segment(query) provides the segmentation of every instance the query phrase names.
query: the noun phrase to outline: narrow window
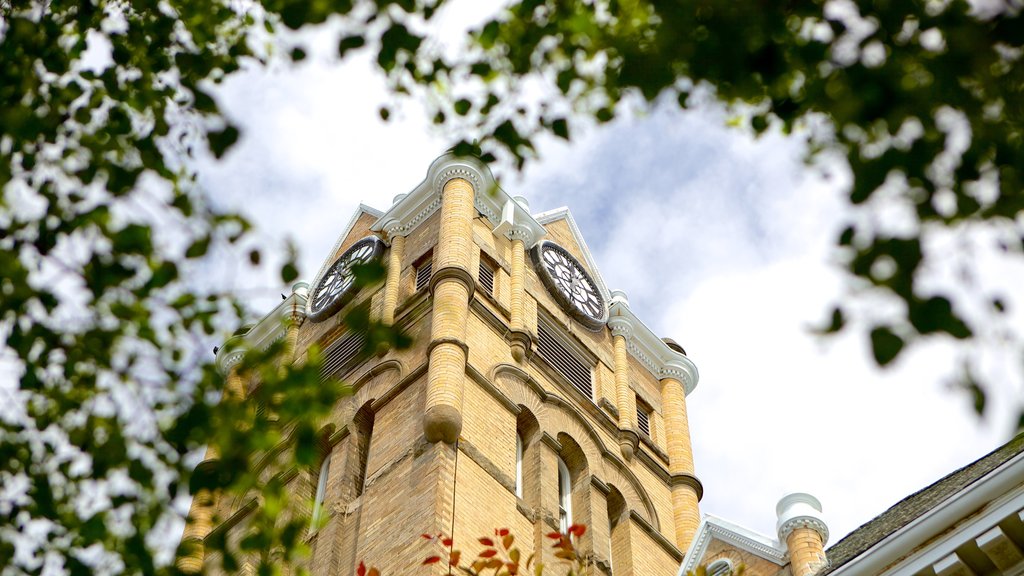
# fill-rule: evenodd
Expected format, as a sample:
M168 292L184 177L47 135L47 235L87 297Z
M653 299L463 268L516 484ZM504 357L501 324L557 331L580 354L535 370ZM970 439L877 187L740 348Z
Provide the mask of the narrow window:
M311 518L310 530L316 530L321 522L323 514L323 505L327 486L331 457L331 453L328 453L321 464L318 481Z
M557 461L558 465L559 505L560 532L564 533L568 533L569 528L572 524L572 515L571 480L568 468L560 456Z
M522 436L517 432L516 439L516 474L515 493L518 498L523 498L523 461L524 449Z
M481 255L478 276L479 283L482 288L487 294L492 295L494 294L494 282L495 266L492 265L485 256Z
M637 397L636 405L637 411L637 419L638 427L641 432L651 438L650 417L653 410L644 403Z
M429 285L432 272L432 253L428 253L415 265L416 277L416 290L418 291L426 289Z

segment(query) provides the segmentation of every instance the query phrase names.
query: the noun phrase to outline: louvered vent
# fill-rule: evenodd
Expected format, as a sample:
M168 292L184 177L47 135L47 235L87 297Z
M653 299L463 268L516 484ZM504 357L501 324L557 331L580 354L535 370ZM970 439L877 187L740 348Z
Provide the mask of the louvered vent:
M642 407L638 405L637 410L637 421L639 430L648 436L651 436L649 412Z
M551 330L539 321L538 326L538 353L557 371L582 393L589 398L593 397L591 368L577 358L573 353L568 350Z
M325 358L322 376L321 380L325 380L329 377L337 375L342 370L355 358L359 355L362 350L364 342L364 338L362 334L350 332L340 338L329 346L325 353Z
M416 290L419 291L428 287L432 272L432 259L427 259L416 268Z
M480 284L486 293L493 295L494 293L494 271L484 259L481 259L480 263L478 276Z

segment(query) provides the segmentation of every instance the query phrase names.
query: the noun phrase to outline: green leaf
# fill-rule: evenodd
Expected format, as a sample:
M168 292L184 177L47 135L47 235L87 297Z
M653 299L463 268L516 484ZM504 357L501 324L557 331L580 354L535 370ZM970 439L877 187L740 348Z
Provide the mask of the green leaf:
M353 36L343 36L339 42L338 49L338 54L340 58L344 58L349 51L365 46L366 41L364 37L360 35Z
M878 326L873 329L870 334L873 355L876 362L879 366L885 366L892 362L900 353L904 345L903 339L898 336L887 326Z
M216 131L210 131L207 135L211 151L218 160L226 153L228 149L235 144L239 136L239 131L232 125L228 124L222 130Z
M191 259L202 257L207 253L211 242L211 236L203 236L192 243L186 251L185 256L186 258Z
M563 118L558 118L553 121L551 127L553 133L557 136L568 141L570 139L567 120Z
M293 262L288 262L282 266L280 274L283 283L288 283L292 282L297 279L299 274L297 268Z

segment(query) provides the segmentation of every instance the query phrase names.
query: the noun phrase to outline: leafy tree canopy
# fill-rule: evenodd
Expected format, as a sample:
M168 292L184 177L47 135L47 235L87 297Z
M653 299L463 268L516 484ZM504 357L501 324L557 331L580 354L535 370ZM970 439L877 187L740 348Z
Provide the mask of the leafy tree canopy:
M836 241L850 274L901 302L903 314L873 323L868 330L878 364L892 363L910 342L935 334L969 342L1008 306L1000 296L973 293L991 316L965 318L960 300L927 290L920 278L924 264L935 257L928 238L949 228L994 225L1005 252L1021 253L1023 28L1016 3L811 1L775 7L749 1L529 0L514 2L470 34L466 50L443 52L429 31L443 0L309 1L300 0L0 1L0 364L6 408L0 412L0 555L6 573L34 573L49 567L71 571L173 572L162 543L178 511L167 503L201 489L243 494L259 486L264 505L236 552L255 552L274 570L301 557L301 524L286 519L288 491L259 477L256 457L282 445L286 465L310 466L317 421L343 390L319 386L315 353L304 366L281 365L282 346L248 356L241 368L259 376L266 411L255 413L223 391L206 344L233 332L245 314L237 300L189 280L216 246L245 243L250 226L242 217L216 212L190 173L197 157L222 155L239 137L213 95L215 85L248 61L257 64L282 54L299 61L306 54L300 44L275 44L275 32L339 20L338 55L370 50L398 93L435 92L434 120L469 135L454 150L527 162L541 134L570 139L580 116L607 123L621 113L624 99L691 105L695 93L704 89L737 108L755 134L774 127L807 135L812 153L827 151L843 157L854 175L848 198L854 206L882 202L902 207L909 222L897 229L855 219ZM193 476L188 458L209 441L219 460ZM358 318L374 339L395 343L395 336ZM849 313L837 306L828 331L842 330ZM280 270L284 283L295 280L294 264ZM301 406L274 395L285 386ZM981 407L985 390L972 384Z

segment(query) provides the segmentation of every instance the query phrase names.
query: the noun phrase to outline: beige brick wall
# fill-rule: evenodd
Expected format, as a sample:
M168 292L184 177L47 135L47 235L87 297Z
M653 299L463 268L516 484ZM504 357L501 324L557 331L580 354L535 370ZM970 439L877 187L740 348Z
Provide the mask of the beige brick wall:
M524 467L528 492L521 501L514 495L516 414L507 404L526 406L549 438L571 437L578 445L587 470L574 490L575 520L586 520L591 528L582 546L607 564L615 541L609 530L607 497L589 478L620 490L628 507L654 524L669 541L675 540L671 493L659 464L657 473L638 457L626 463L619 452L615 420L595 403L584 405L530 360L518 366L512 359L505 336L509 322L511 242L493 235L481 219L448 224L471 232L472 243L438 254L435 247L440 233L439 214L435 214L407 236L401 261L395 323L406 328L416 343L411 349L373 358L344 376L358 387L354 397L339 401L331 420L338 431L348 424L357 408L372 401L376 411L366 471L366 491L358 497L345 485L353 465L352 447L344 439L334 448L326 507L331 511L330 522L309 540L314 551L310 563L314 574L351 574L359 560L380 567L385 574L426 574L432 571L418 565L432 551L419 534L451 531L452 506L457 511L454 528L458 546L471 558L476 537L493 534L495 527L511 528L525 557L538 550L543 560L554 561L544 535L558 525L557 450L540 440L532 443ZM615 403L612 338L607 330L591 332L571 323L539 282L528 256L525 263L524 328L536 335L537 308L543 308L599 360L594 370L595 396ZM457 280L442 281L433 297L415 293L413 263L434 249L434 271L448 264L467 266L475 279L481 251L498 263L493 300L478 294L474 297L503 325L496 327L468 309L465 290ZM626 522L618 540L629 560L616 564L614 575L630 573L632 563L638 574L674 574L679 564L633 521ZM464 416L456 471L456 446L424 442L422 420L430 381L444 402L457 402ZM468 345L468 365L489 380L498 366L516 366L525 376L506 371L492 381L494 392L465 376L459 357L447 363L449 369L428 377L426 349L432 338L463 338ZM652 425L656 444L666 448L659 383L629 356L629 382L655 410ZM317 325L305 322L298 334L299 356L312 342L328 343L344 330L331 320ZM563 222L549 225L549 237L579 256L579 250ZM428 309L409 324L410 303L432 307L441 300L449 303L442 309ZM460 356L461 349L453 344L434 347L435 354ZM370 223L360 220L347 245L363 237ZM308 492L316 478L305 472L296 486ZM627 417L635 423L635 398L629 393ZM383 306L383 292L360 295Z
M635 573L639 575L665 575L676 574L680 564L671 556L641 527L634 521L630 520L630 537L632 544L632 556Z

